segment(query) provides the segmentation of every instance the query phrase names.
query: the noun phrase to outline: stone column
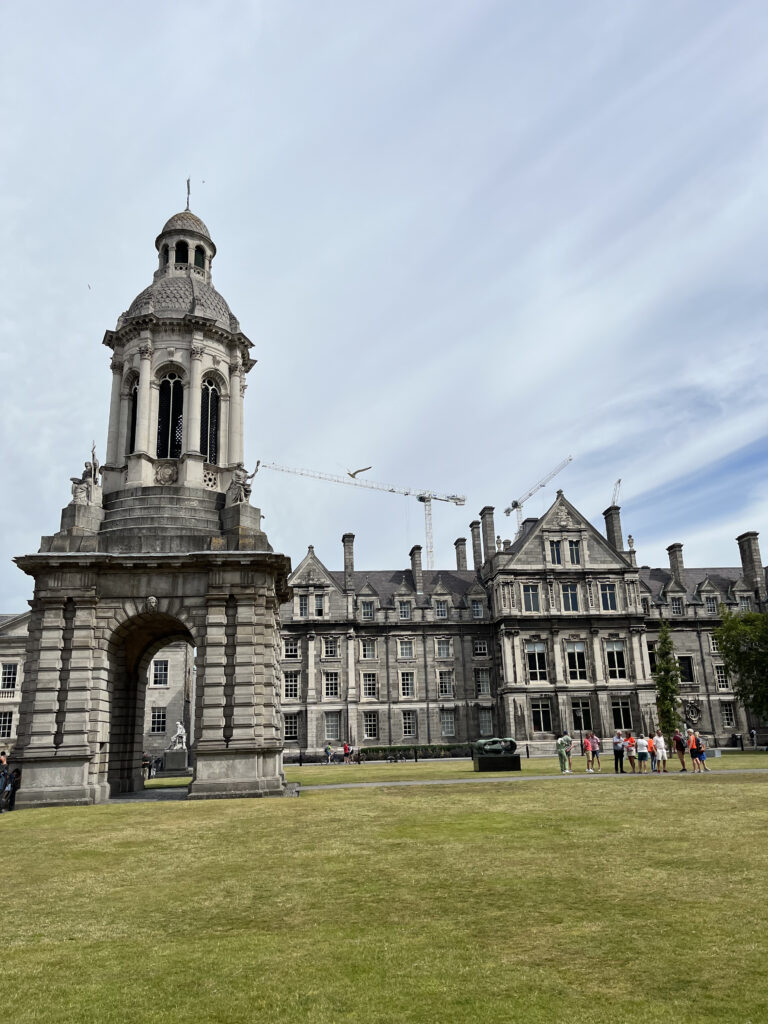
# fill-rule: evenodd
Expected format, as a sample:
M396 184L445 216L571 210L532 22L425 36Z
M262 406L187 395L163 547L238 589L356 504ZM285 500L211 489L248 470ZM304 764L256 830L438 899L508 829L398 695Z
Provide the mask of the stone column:
M317 703L317 685L315 661L315 634L310 633L307 637L307 703Z
M515 630L512 635L513 655L513 678L509 681L515 685L524 685L527 679L523 657L523 649L519 631Z
M564 676L561 646L559 634L555 633L552 638L555 679L552 681L557 685L563 685L566 681Z
M243 394L244 388L242 368L242 362L238 359L231 369L230 376L230 391L231 395L230 406L228 456L229 465L233 465L243 462Z
M25 681L32 696L32 706L28 708L22 691L22 713L29 723L28 733L24 727L24 750L42 749L52 752L57 725L56 717L61 666L61 652L63 647L64 609L63 598L39 598L34 603L29 632L29 644L36 644L37 663L33 668L28 657L25 667ZM30 684L36 675L34 690Z
M595 630L592 634L594 673L595 682L599 685L605 685L605 679L603 673L603 668L602 651L599 634L599 631Z
M152 345L148 341L140 346L140 372L137 402L136 442L136 451L150 454L148 448L150 436L150 392Z
M221 393L220 398L219 453L218 460L219 466L225 466L230 463L229 452L229 427L230 395Z
M511 650L511 638L505 629L500 630L501 648L502 686L512 685L514 676L513 674Z
M348 683L347 704L348 729L349 737L348 741L352 747L357 745L358 706L357 671L355 661L355 633L349 633L346 638L347 670Z
M237 602L232 707L232 734L228 744L228 748L252 749L257 732L261 738L268 723L265 719L263 704L254 703L254 691L263 688L266 680L264 642L265 634L263 609L256 610L257 601L263 608L264 600L250 595L238 595Z
M203 680L198 679L198 720L196 724L196 750L201 753L207 747L218 750L223 744L225 694L226 598L218 596L209 598L206 619L206 627Z
M124 465L129 441L129 435L130 423L129 419L131 407L131 394L126 395L121 394L119 408L119 421L116 462L117 465Z
M186 436L184 448L185 453L200 453L201 407L202 361L204 351L202 345L198 344L191 347L191 363L190 382L188 392L188 404L185 417L185 430Z
M106 463L110 466L116 465L118 461L118 442L120 430L121 392L123 365L122 361L113 358L110 365L113 374L112 381L106 456Z

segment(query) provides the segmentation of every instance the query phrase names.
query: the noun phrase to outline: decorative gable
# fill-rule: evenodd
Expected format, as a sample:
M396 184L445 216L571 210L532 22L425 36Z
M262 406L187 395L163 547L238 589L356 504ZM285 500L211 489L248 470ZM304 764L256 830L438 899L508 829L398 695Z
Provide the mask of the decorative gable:
M340 592L340 588L327 569L315 554L313 546L310 545L307 554L290 576L287 584L292 587L328 587Z

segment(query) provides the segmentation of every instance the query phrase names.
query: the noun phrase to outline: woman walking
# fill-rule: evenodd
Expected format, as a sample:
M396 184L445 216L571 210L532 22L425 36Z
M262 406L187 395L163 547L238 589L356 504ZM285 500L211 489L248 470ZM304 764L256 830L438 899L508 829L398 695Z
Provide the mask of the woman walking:
M587 762L586 773L593 773L592 764L592 760L593 756L592 751L591 734L589 731L585 734L583 742L584 752L585 753Z

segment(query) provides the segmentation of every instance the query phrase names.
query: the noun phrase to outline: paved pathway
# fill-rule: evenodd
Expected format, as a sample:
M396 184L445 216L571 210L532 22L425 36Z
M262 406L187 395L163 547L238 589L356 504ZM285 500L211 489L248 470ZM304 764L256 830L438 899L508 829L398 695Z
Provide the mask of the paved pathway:
M399 781L353 782L347 783L308 785L302 784L302 790L307 791L364 788L401 787L489 783L515 783L531 781L553 781L559 779L571 781L577 779L588 781L599 780L621 780L621 776L610 773L598 773L591 775L577 773L567 776L556 774L524 775L516 773L510 776L489 778L480 776L470 778ZM709 774L714 778L719 776L755 774L768 774L768 768L760 769L728 769L712 770ZM671 778L684 775L688 778L699 777L697 772L669 772ZM625 780L629 778L641 779L640 774L625 773Z

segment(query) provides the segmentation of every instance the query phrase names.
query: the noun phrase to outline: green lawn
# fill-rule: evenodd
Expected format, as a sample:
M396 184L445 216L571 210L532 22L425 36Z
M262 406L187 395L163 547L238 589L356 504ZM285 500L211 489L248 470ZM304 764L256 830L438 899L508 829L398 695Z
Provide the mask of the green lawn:
M507 786L489 785L306 792L300 799L153 803L21 811L0 817L4 852L3 922L4 950L3 1018L16 1024L141 1022L145 1024L285 1022L459 1024L488 1019L535 1024L601 1020L624 1024L648 1017L683 1024L768 1020L768 946L762 913L768 896L768 775L716 775L693 781L574 785L562 779Z
M417 781L428 779L442 779L479 778L470 759L450 760L437 759L403 762L394 764L378 762L365 763L361 765L285 765L285 772L288 782L300 782L305 786L348 782ZM719 758L709 757L707 763L713 772L725 769L768 768L768 753L742 753L724 754ZM521 759L522 775L560 775L557 757ZM573 771L582 775L587 767L585 757L573 757ZM613 774L613 755L602 757L602 774ZM483 778L510 777L516 773L502 772L498 773L483 773ZM668 764L670 774L676 774L681 766L676 758Z

